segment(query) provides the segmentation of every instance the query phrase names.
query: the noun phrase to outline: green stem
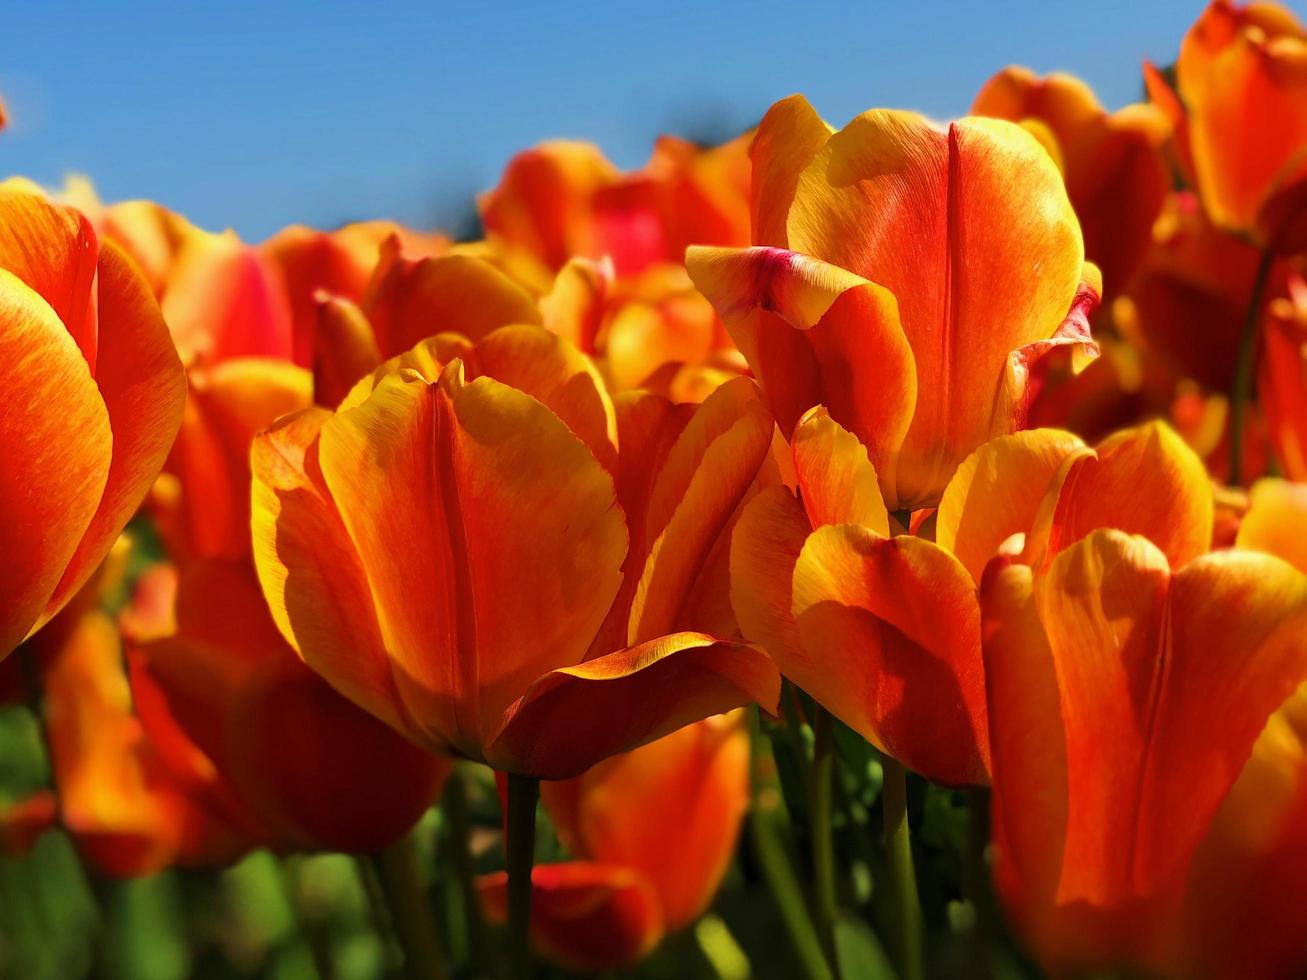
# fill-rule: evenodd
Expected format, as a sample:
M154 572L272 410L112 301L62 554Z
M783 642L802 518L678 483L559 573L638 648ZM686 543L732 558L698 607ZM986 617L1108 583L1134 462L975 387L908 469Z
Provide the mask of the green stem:
M1239 344L1230 399L1230 484L1239 487L1243 482L1243 438L1246 409L1252 394L1259 321L1262 299L1274 259L1274 254L1269 249L1262 253L1254 279Z
M443 796L451 860L458 883L474 973L478 975L490 975L491 956L480 905L475 886L475 869L470 848L470 824L466 786L467 777L462 767L456 767L446 783Z
M759 868L790 938L805 980L833 980L815 927L808 913L807 904L787 851L779 825L782 799L776 785L764 784L758 776L768 760L768 742L762 737L757 710L751 710L754 786L748 821L749 840Z
M369 856L359 854L354 857L356 875L366 898L370 917L375 930L385 949L386 972L398 968L402 959L402 951L386 901L385 895L377 869Z
M284 894L297 931L309 950L316 974L322 980L333 980L335 973L331 951L330 938L322 923L309 914L305 907L302 884L302 855L291 855L280 862L280 873Z
M533 777L509 774L506 854L508 878L508 909L510 977L514 980L523 980L532 974L532 960L529 938L532 889L531 881L534 858L536 813L540 783Z
M907 811L906 772L902 764L886 756L883 762L884 779L882 793L885 846L890 880L896 900L899 932L898 967L904 980L923 980L924 972L923 949L923 920L915 876Z
M809 812L811 824L810 832L815 903L814 913L815 923L832 974L838 979L840 974L835 939L836 897L834 860L832 837L833 722L830 713L823 708L817 707L813 721L814 741L812 764L809 773Z
M424 880L418 862L416 849L411 834L372 856L396 935L404 954L406 975L412 980L443 980L447 976L441 939L431 914Z

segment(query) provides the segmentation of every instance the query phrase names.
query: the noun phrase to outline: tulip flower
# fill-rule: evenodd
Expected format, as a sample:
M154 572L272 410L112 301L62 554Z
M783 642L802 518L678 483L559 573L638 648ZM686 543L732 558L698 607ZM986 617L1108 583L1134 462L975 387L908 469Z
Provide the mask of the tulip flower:
M1064 175L1069 196L1084 235L1086 256L1102 270L1105 299L1118 294L1128 283L1150 245L1153 223L1160 211L1171 180L1161 149L1170 130L1165 115L1150 105L1131 105L1110 114L1100 105L1089 87L1074 77L1057 72L1041 79L1026 68L1010 67L993 76L982 88L972 105L972 114L1000 118L1023 124L1046 147Z
M754 647L729 640L735 622L724 606L725 535L768 455L773 424L745 378L722 387L691 416L655 396L631 399L617 416L586 357L541 327L519 326L494 331L479 339L437 337L392 360L360 382L334 413L314 408L290 417L257 439L253 450L255 559L267 601L282 632L305 661L347 697L429 749L480 760L509 773L553 779L577 775L597 762L703 718L756 700L774 709L780 680L768 657Z
M170 776L158 746L147 735L132 706L119 635L112 620L98 607L103 594L116 588L130 549L122 538L107 561L51 623L27 643L33 663L38 664L54 792L48 807L41 792L9 809L2 821L28 838L25 843L48 826L64 826L85 858L100 872L115 877L136 877L175 864L226 863L251 845L240 829Z
M1230 551L1203 556L1176 568L1148 539L1100 528L1063 551L1041 569L1001 556L987 569L980 588L993 772L993 816L999 892L1045 967L1063 972L1129 964L1145 968L1160 962L1194 853L1270 717L1307 678L1307 576L1276 557Z
M138 270L115 245L100 242L82 214L20 191L0 190L0 324L0 362L6 393L0 412L0 449L8 473L22 477L0 481L0 551L7 557L0 576L0 654L7 655L23 638L53 617L97 567L157 476L179 425L185 392L182 371L159 310Z
M1269 305L1265 333L1265 350L1261 364L1259 392L1275 454L1285 474L1296 480L1307 481L1307 282L1295 274L1290 279L1286 296L1274 298Z
M761 125L754 143L754 249L692 248L686 258L691 277L717 310L757 378L786 437L806 410L820 403L867 447L890 510L933 507L958 462L985 440L1022 427L1030 399L1032 370L1045 353L1072 344L1082 362L1095 354L1086 317L1097 300L1097 272L1085 264L1080 229L1055 164L1029 133L1006 121L970 118L938 128L915 114L883 110L868 111L834 135L800 96L774 105Z
M249 840L278 850L323 849L357 852L375 852L397 841L432 804L448 771L448 763L416 747L340 695L303 665L283 640L265 606L249 562L186 561L179 571L174 631L129 643L132 691L141 722L172 779L243 830Z
M518 155L509 163L498 187L480 198L481 217L491 240L533 256L545 268L556 272L572 257L597 259L608 256L622 278L640 274L656 263L678 263L691 242L738 246L747 243L749 177L746 136L707 151L682 140L662 136L644 170L623 175L591 144L561 141L546 143Z
M1213 0L1186 34L1175 69L1178 98L1158 71L1146 65L1146 78L1153 101L1171 116L1182 145L1179 156L1188 163L1208 216L1221 228L1256 237L1263 247L1295 249L1303 241L1304 191L1307 163L1301 151L1307 139L1307 31L1288 8L1269 1L1238 6L1230 0Z
M609 758L575 779L542 784L540 797L573 861L533 869L532 941L541 954L565 967L585 972L624 969L644 958L665 935L693 923L711 901L734 852L749 793L749 745L740 713L700 721L634 751ZM487 875L478 882L481 900L492 922L506 918L506 874Z
M951 785L985 785L989 778L987 718L975 587L987 561L1011 534L1026 534L1032 563L1046 561L1097 527L1118 527L1147 534L1178 564L1206 552L1212 537L1212 492L1201 462L1173 432L1159 423L1117 433L1091 449L1069 432L1034 430L997 438L979 448L958 467L934 516L935 537L890 536L891 524L867 449L819 407L799 422L791 442L797 497L783 487L766 488L744 509L731 544L731 600L744 635L766 648L785 675L884 752L932 780Z

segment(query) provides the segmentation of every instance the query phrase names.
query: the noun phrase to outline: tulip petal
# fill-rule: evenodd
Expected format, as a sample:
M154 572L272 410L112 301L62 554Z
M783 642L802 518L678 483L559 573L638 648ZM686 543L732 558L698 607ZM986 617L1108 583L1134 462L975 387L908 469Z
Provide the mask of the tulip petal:
M1159 422L1117 432L1098 445L1093 454L1078 454L1066 462L1048 536L1048 557L1098 528L1112 528L1144 536L1160 548L1175 569L1209 550L1215 514L1211 485L1202 461L1169 426ZM1044 528L1035 528L1034 537L1042 539Z
M779 101L770 108L759 125L750 150L753 167L753 179L751 199L752 242L762 245L787 247L786 223L800 175L830 137L833 132L802 95L796 94Z
M314 360L314 403L330 408L338 406L358 381L378 366L382 359L370 323L356 304L346 298L320 297L316 309L316 336Z
M916 366L917 400L903 452L891 508L934 503L960 459L993 435L994 386L1014 349L1051 336L1065 317L1078 287L1084 256L1079 227L1056 166L1033 137L1012 122L969 117L939 130L915 113L874 110L859 117L831 138L801 176L788 220L789 246L860 275L893 293ZM873 451L884 484L886 475ZM832 405L832 415L848 425Z
M988 738L978 610L971 578L955 558L931 542L906 536L888 539L854 525L820 527L808 538L794 570L792 608L806 658L787 669L787 675L835 715L881 749L929 779L951 785L982 785L988 782Z
M108 412L81 352L50 306L37 293L6 271L0 269L0 384L5 392L0 404L0 446L7 478L0 480L0 551L6 558L0 565L0 595L4 596L0 622L0 658L8 654L25 636L47 606L100 503L111 466L113 438Z
M1242 770L1269 717L1307 680L1307 576L1277 558L1249 553L1227 552L1203 556L1174 575L1168 612L1170 639L1158 680L1160 684L1148 730L1147 756L1136 807L1128 808L1140 824L1132 847L1134 886L1143 891L1185 866L1220 804Z
M579 662L618 589L627 536L610 477L560 419L536 399L487 377L464 383L461 362L454 361L435 384L405 374L387 376L362 406L337 414L323 425L320 440L321 470L360 557L376 606L380 628L402 698L432 748L453 747L474 758L506 708L542 673Z
M806 414L794 431L792 439L793 454L801 500L813 529L829 524L857 524L885 537L889 536L888 514L881 494L876 472L868 457L866 448L849 432L832 419L825 407L817 407Z
M588 974L624 969L633 965L654 949L663 936L663 919L658 897L649 881L641 873L629 868L580 861L533 867L530 936L533 948L543 957L566 969ZM484 914L489 922L502 925L507 919L508 885L506 872L497 872L477 878L477 891Z
M1238 548L1265 552L1283 559L1302 572L1307 573L1307 519L1307 484L1296 484L1283 480L1267 478L1256 481L1250 492L1249 507L1239 527L1235 544Z
M773 662L760 649L744 643L721 641L704 634L687 632L669 635L573 666L557 669L537 679L524 696L505 711L499 730L486 747L487 761L500 770L533 774L543 779L564 779L578 775L606 757L641 746L701 719L756 702L768 713L774 713L779 702L780 676Z
M936 543L952 553L978 583L985 567L998 548L1012 534L1029 532L1052 480L1069 454L1085 445L1076 435L1056 429L1038 429L995 438L980 447L963 461L948 484L937 511Z
M327 487L320 468L318 434L331 413L313 407L286 418L255 439L251 449L253 557L266 601L280 632L303 659L348 698L401 731L411 728L390 668L365 570Z
M697 287L711 300L749 364L784 435L789 436L805 412L819 403L826 406L832 418L851 431L865 446L878 475L887 507L898 508L895 481L898 449L909 427L918 389L913 354L900 327L894 297L880 287L835 266L779 248L727 249L693 248L687 255L687 266Z
M724 579L717 590L699 583L713 568L708 559L716 546L729 540L730 525L771 448L774 425L748 380L740 379L720 388L698 409L667 456L652 493L645 533L657 532L633 598L626 642L632 646L678 630L702 629L714 624L698 621L693 612L695 601L706 592L725 596L725 566L718 563Z
M744 508L732 534L730 561L730 593L732 606L744 638L764 646L786 676L812 676L819 668L809 661L801 644L792 609L792 586L794 569L811 529L802 505L785 487L768 487L759 492Z
M456 332L476 342L497 327L512 324L540 324L540 315L533 296L488 261L464 255L446 255L410 261L400 256L397 245L389 242L361 304L373 326L381 357L390 357L409 349L424 339L439 333Z
M8 270L48 303L82 353L93 375L97 372L98 352L95 297L93 290L99 252L96 234L87 218L76 210L52 204L39 194L5 190L0 193L0 226L6 230L0 246L0 269Z

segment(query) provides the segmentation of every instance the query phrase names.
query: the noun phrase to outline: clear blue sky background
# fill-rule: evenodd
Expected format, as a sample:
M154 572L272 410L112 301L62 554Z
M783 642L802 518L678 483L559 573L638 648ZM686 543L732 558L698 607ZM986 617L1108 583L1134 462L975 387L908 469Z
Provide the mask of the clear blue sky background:
M848 3L701 2L487 4L327 2L266 3L37 2L6 3L0 40L0 85L14 118L12 131L0 135L0 170L56 184L68 170L89 174L106 200L151 196L211 229L230 226L254 240L296 220L325 228L356 217L391 217L420 227L456 225L467 213L473 192L491 186L511 153L544 138L564 136L592 139L625 168L640 165L659 131L695 136L737 131L756 121L774 99L801 90L833 124L875 105L909 106L939 117L962 114L983 79L1007 63L1073 71L1089 81L1110 108L1139 98L1141 59L1169 62L1201 3L1170 0L1082 0L1076 3L903 0Z

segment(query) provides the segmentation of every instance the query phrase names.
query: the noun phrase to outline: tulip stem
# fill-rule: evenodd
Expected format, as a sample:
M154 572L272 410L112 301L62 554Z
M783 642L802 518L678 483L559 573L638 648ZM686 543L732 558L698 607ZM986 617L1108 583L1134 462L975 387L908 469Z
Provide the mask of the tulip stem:
M474 882L475 868L469 844L470 830L466 783L467 776L461 766L456 766L447 781L443 794L443 804L448 826L448 837L451 859L459 888L472 963L479 975L488 975L491 961L483 918Z
M371 856L380 882L394 931L404 955L405 975L412 980L442 980L447 976L441 939L431 915L425 885L411 834Z
M809 810L815 904L814 913L815 923L827 961L836 980L840 975L835 938L836 896L834 858L832 836L833 723L831 713L817 706L813 720L814 740L812 762L809 772Z
M507 778L508 800L506 854L508 881L509 975L513 980L523 980L531 975L532 967L529 933L532 890L532 869L534 861L536 811L539 793L539 781L533 777L509 774Z
M753 709L751 728L752 763L752 801L747 820L750 844L760 872L767 885L789 937L805 980L831 980L831 974L783 838L784 801L775 784L774 765L767 742L761 735L757 709Z
M922 980L924 975L923 958L923 920L916 882L907 812L906 771L901 763L887 756L883 760L882 802L886 853L892 887L897 901L899 939L898 964L903 980Z
M1263 296L1275 255L1268 249L1262 253L1254 279L1239 344L1230 399L1230 484L1236 487L1243 484L1243 442L1245 413L1253 391L1253 377L1257 346L1259 319Z

